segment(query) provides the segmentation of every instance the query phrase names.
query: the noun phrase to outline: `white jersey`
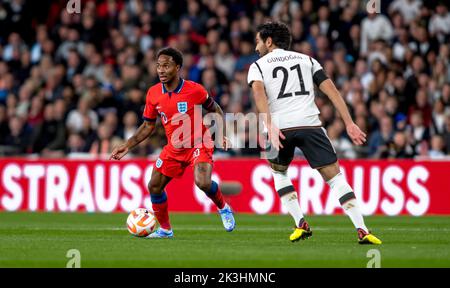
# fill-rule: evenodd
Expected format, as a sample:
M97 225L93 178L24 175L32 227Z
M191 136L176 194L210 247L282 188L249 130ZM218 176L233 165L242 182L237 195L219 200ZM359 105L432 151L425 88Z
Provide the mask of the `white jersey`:
M320 112L314 101L315 99L313 75L323 67L314 59L304 54L280 49L275 49L261 58L250 66L247 79L249 86L254 81L263 81L268 100L268 103L273 123L281 129L306 126L321 126L321 122L318 116Z

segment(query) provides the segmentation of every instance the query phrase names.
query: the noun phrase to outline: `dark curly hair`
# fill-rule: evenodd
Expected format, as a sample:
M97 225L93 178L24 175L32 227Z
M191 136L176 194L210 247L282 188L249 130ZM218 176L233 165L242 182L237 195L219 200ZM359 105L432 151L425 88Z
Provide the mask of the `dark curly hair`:
M290 48L291 42L292 37L289 28L284 23L278 22L269 22L262 24L258 25L256 32L259 32L260 37L264 42L269 37L271 37L274 44L278 47L286 50Z
M162 55L171 56L176 64L182 66L183 64L183 57L181 52L177 49L170 47L165 47L158 51L157 56L158 59L160 55Z

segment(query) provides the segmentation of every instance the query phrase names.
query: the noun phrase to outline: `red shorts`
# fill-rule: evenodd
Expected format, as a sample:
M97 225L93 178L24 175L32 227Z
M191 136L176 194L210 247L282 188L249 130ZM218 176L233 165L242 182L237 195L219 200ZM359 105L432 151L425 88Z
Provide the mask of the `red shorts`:
M193 167L197 163L201 163L205 162L208 163L213 164L212 156L215 148L208 148L204 147L198 148L189 148L181 149L178 151L173 148L166 145L163 149L154 165L157 171L158 171L164 175L173 178L180 178L183 174L187 166Z

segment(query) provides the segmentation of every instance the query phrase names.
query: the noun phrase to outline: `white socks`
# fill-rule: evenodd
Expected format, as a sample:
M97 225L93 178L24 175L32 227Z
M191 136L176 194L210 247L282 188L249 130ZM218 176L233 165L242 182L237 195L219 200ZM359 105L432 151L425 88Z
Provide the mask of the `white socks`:
M272 173L274 181L275 190L279 193L281 192L278 191L282 191L283 192L280 193L285 194L283 191L287 191L290 190L290 192L294 191L294 188L290 179L287 175L287 171L282 172L278 171L276 171L272 169Z
M338 173L338 174L327 182L330 186L331 192L337 196L342 207L345 212L349 217L353 223L356 228L360 228L368 232L368 230L365 225L363 217L359 209L357 201L353 192L353 190L346 180L342 173Z
M282 204L293 218L295 222L296 227L298 227L300 221L304 216L301 210L299 203L297 194L293 185L291 181L287 175L287 171L281 172L272 170L274 181L274 186L280 197Z
M351 187L347 182L344 176L339 172L337 175L327 182L330 186L331 192L337 196L342 207L345 212L349 217L356 228L360 228L368 232L368 230L364 222L363 216L359 209L357 201ZM280 197L282 204L293 218L297 227L298 227L300 221L304 216L300 207L296 191L287 175L287 172L281 172L272 170L274 181L274 186Z
M280 197L282 205L286 208L289 213L294 219L297 228L300 222L300 221L304 216L301 210L298 199L296 190L292 192L284 195Z

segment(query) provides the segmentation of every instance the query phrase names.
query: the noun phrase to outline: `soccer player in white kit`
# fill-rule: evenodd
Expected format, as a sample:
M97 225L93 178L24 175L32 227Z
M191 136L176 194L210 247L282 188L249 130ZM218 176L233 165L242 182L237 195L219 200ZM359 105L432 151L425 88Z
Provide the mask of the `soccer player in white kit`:
M267 113L266 125L271 145L279 151L275 159L269 159L272 169L275 187L280 197L282 204L288 211L294 219L296 227L290 238L292 242L311 237L312 232L302 213L295 189L287 174L288 167L293 158L296 146L301 149L311 167L318 170L330 187L332 193L337 196L344 211L350 218L357 230L359 244L381 244L380 240L369 231L365 224L352 188L341 173L335 151L318 116L320 112L314 101L314 84L327 95L340 114L345 124L347 133L355 145L362 145L366 140L366 135L353 121L343 99L332 81L327 77L319 63L313 58L307 55L288 50L291 42L291 33L285 24L274 22L258 25L257 29L255 51L262 57L250 66L248 74L248 82L253 92L258 113Z

